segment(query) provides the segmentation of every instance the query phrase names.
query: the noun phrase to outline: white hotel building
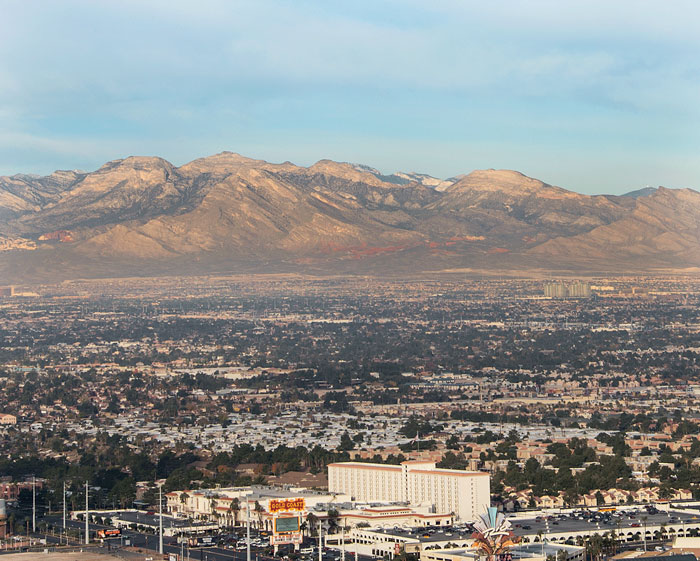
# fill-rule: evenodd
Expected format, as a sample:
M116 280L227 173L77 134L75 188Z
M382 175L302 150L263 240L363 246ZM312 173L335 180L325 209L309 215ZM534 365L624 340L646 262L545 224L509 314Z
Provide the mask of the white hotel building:
M437 513L453 513L463 521L472 521L490 505L490 481L488 473L435 468L435 462L407 461L398 466L393 465L353 462L332 463L328 465L329 492L350 495L355 501L372 502L406 502L413 506L431 505Z

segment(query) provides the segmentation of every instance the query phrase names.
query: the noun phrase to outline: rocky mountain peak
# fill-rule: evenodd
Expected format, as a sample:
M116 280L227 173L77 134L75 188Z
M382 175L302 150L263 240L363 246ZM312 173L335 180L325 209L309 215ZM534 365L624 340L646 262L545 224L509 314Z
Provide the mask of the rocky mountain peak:
M0 261L0 274L12 275L21 270L40 272L50 279L70 275L159 274L236 270L243 262L252 270L268 267L289 271L307 270L376 273L414 272L465 268L525 270L532 268L579 270L583 268L645 271L651 268L700 266L700 192L659 188L648 194L626 197L581 195L510 170L483 169L443 182L422 173L400 172L388 176L366 166L323 159L307 168L290 163L274 164L226 151L177 167L158 157L132 157L110 161L94 172L60 171L45 177L22 175L0 179L0 237L17 241L6 245ZM93 272L88 263L100 262L99 272Z

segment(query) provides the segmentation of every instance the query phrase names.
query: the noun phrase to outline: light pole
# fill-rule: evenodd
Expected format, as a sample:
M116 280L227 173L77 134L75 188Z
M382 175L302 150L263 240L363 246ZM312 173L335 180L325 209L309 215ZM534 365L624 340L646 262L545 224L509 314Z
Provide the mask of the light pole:
M342 546L341 553L341 561L346 561L345 553L346 555L345 546L345 529L344 522L340 530L342 530L341 535Z
M36 532L36 479L33 475L32 486L32 532Z
M251 561L251 549L250 526L250 504L249 497L250 496L246 495L246 536L247 534L246 541L246 557L247 561Z
M162 484L159 487L159 554L163 555L163 524L162 501Z
M320 516L320 514L318 518L319 528L319 547L318 545L319 553L319 561L322 561L323 557L322 554L323 550L322 543L322 521Z
M88 482L86 479L85 486L85 545L89 545L89 502L88 504L89 497L89 493Z
M65 480L63 483L63 531L64 537L66 541L66 545L68 542L67 538L66 523L66 485Z

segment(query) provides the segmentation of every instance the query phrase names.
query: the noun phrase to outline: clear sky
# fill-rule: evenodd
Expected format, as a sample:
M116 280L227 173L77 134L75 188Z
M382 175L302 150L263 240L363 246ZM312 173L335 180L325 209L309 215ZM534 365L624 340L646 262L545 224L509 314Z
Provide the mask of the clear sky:
M228 150L259 158L308 165L322 158L365 163L384 171L417 171L447 177L481 168L509 168L582 193L620 193L649 185L700 188L700 3L696 0L508 0L321 0L315 1L161 0L0 0L0 174L48 173L55 169L95 169L106 161L131 155L160 155L178 166L194 158Z

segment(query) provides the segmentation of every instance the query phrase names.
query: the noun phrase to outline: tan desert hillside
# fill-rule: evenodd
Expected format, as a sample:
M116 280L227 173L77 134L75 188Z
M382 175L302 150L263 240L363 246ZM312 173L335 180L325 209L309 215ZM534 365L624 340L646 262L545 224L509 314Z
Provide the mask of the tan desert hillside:
M700 193L690 189L646 189L628 196L582 195L509 170L478 170L446 181L415 173L384 175L366 166L323 160L309 167L271 163L225 152L177 167L158 157L134 157L108 162L94 172L58 171L48 176L17 175L0 179L0 281L79 277L249 271L302 271L324 273L396 274L465 269L549 270L578 272L597 271L652 271L700 267Z

